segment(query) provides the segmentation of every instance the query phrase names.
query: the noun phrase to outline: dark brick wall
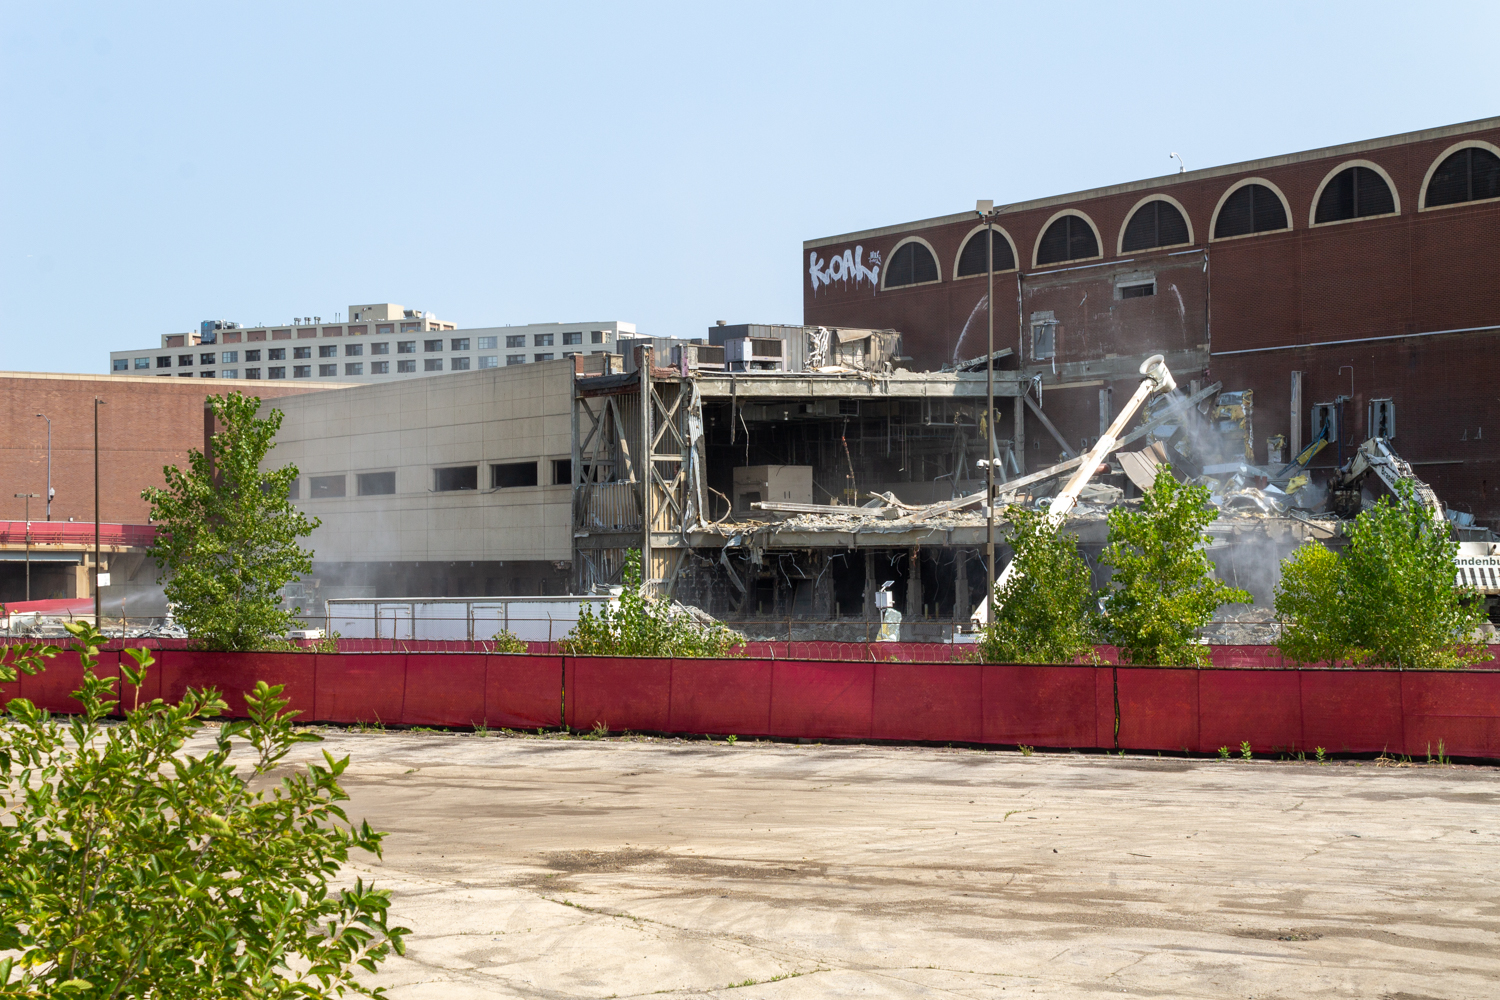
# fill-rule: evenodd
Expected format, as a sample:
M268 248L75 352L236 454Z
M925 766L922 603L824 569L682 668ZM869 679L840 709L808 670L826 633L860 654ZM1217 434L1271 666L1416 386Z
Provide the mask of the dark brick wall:
M1463 133L1410 139L1377 148L1266 163L1243 170L1173 176L1125 189L1001 212L999 222L1016 246L1021 273L996 274L996 338L998 346L1022 347L1018 328L1035 310L1054 309L1060 324L1058 363L1209 344L1209 378L1223 378L1227 389L1256 390L1256 453L1263 460L1265 437L1288 430L1289 371L1307 371L1305 406L1350 392L1348 364L1355 368L1352 441L1363 440L1366 405L1371 396L1390 396L1398 402L1398 449L1453 505L1500 529L1500 447L1500 396L1495 334L1473 333L1406 339L1404 335L1500 325L1500 201L1418 211L1420 186L1428 170L1452 144L1473 139L1500 144L1500 128ZM983 277L954 279L957 254L978 219L966 218L803 250L804 322L898 328L919 369L981 354L984 326ZM839 281L813 289L808 273L808 252L826 262L859 244L866 261L873 250L887 260L899 241L916 234L933 246L941 269L941 282L912 288L875 291L870 282ZM1389 173L1399 200L1399 215L1309 227L1317 186L1340 164L1353 159L1373 162ZM1278 186L1289 202L1291 230L1218 241L1209 240L1214 207L1238 179L1260 177ZM1159 192L1182 204L1193 229L1193 246L1122 255L1115 252L1121 229L1136 203ZM1037 237L1050 218L1063 209L1078 209L1093 219L1101 235L1102 258L1068 270L1030 266ZM1047 409L1069 440L1098 433L1097 386L1047 392ZM1152 298L1111 302L1112 281L1132 269L1156 273L1159 293ZM1057 454L1051 439L1031 422L1027 460L1033 464ZM1229 352L1378 337L1397 339L1236 355ZM1132 387L1127 381L1114 383L1117 401ZM1183 385L1201 372L1176 372Z

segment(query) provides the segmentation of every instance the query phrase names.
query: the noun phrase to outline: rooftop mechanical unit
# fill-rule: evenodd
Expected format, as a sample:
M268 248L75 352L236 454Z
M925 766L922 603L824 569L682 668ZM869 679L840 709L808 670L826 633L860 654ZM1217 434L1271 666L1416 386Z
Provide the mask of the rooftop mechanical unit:
M780 339L770 338L741 338L725 341L724 346L726 363L729 371L786 371L786 342Z
M721 346L691 344L672 347L672 363L684 376L693 370L722 371L726 369L726 349Z

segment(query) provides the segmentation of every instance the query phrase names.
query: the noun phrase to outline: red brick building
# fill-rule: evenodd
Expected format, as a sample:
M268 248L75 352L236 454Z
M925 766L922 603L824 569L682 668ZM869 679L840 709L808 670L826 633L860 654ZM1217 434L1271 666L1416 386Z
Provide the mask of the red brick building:
M1500 118L1161 177L998 207L994 248L995 341L1015 351L1019 367L1042 378L1047 412L1073 446L1100 433L1101 388L1129 393L1143 355L1164 352L1180 382L1222 380L1226 391L1253 389L1256 459L1266 461L1266 438L1280 434L1308 443L1312 405L1343 398L1342 452L1370 436L1370 400L1390 400L1397 420L1393 445L1450 505L1500 529L1500 362ZM917 368L929 368L984 355L988 309L983 222L973 211L804 243L804 323L900 329ZM1025 427L1027 463L1033 469L1056 458L1058 445L1033 422ZM1293 417L1293 372L1301 373L1301 400ZM1332 467L1336 450L1329 448L1313 467Z
M45 522L48 473L48 422L40 414L51 419L52 521L89 522L88 538L73 532L33 530L33 597L86 597L88 575L79 568L90 563L94 514L94 397L105 400L99 411L100 520L115 529L103 533L102 548L117 558L128 556L129 573L111 586L135 583L148 588L155 570L142 564L140 547L119 526L145 525L150 510L139 494L148 486L163 486L163 466L186 464L188 449L204 447L206 397L235 388L266 398L341 387L315 384L265 384L227 386L197 379L17 373L0 373L0 471L0 600L15 601L23 598L26 501L13 494L36 493L28 508L33 522ZM59 561L66 554L73 564Z

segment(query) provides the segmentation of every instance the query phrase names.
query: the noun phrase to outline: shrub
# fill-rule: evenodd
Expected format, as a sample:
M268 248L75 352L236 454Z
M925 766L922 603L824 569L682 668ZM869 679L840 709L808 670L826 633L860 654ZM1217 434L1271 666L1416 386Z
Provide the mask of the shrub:
M1277 615L1289 623L1279 644L1284 655L1297 662L1343 661L1434 669L1452 668L1492 658L1487 649L1474 638L1484 616L1484 603L1458 585L1455 560L1458 543L1417 499L1410 482L1399 481L1397 503L1383 497L1348 526L1348 545L1338 557L1319 545L1303 545L1285 563L1276 598Z
M366 992L353 979L358 968L373 972L392 950L401 952L406 929L387 925L388 896L360 882L338 892L328 887L353 848L379 854L382 834L350 823L338 803L347 798L337 782L349 758L325 760L270 782L293 746L320 738L295 731L280 688L260 683L246 698L250 719L224 723L202 757L184 752L205 721L226 708L214 690L188 691L179 703L139 702L139 689L153 661L146 650L127 650L119 671L135 691L119 725L100 724L117 707L115 679L94 673L99 634L88 624L70 624L85 669L76 697L85 711L65 724L22 698L7 702L0 739L0 951L20 954L0 960L0 992L8 996L65 996L81 998L330 997ZM0 654L0 682L41 671L53 647L31 647Z
M642 584L639 552L633 550L627 554L623 575L624 586L617 608L606 605L596 614L586 603L575 626L560 645L568 654L658 657L723 657L745 641L742 636L719 623L706 624L695 621L689 614L665 600L652 597L645 592Z
M493 651L497 653L524 654L529 652L528 644L519 638L511 631L503 628L492 637Z
M1016 570L996 597L997 608L981 633L977 647L984 662L1035 663L1069 663L1091 652L1099 623L1089 569L1077 549L1077 536L1059 531L1049 523L1044 512L1014 508L1008 513L1012 526L1011 542Z
M1211 538L1203 531L1219 514L1209 502L1208 487L1179 484L1165 465L1161 467L1137 510L1119 506L1108 512L1109 542L1100 560L1114 568L1105 599L1105 639L1118 646L1125 662L1147 665L1208 665L1209 649L1196 641L1196 631L1208 623L1220 604L1254 602L1247 591L1228 586L1212 576L1213 566L1204 548Z

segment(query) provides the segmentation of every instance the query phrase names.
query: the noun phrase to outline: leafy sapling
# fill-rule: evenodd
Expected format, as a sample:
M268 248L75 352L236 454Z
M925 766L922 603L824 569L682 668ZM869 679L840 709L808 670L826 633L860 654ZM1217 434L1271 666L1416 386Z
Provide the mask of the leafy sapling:
M311 570L312 553L299 547L298 540L310 534L320 522L295 509L288 496L299 471L293 464L265 472L261 467L282 421L282 411L272 409L265 418L258 415L260 400L235 392L208 398L217 428L207 451L189 450L187 468L164 467L165 487L145 489L141 496L152 505L151 518L160 527L149 553L158 566L167 599L174 605L176 618L200 647L217 650L254 650L283 641L302 609L282 607L281 588Z
M132 997L331 997L384 992L363 987L355 977L402 949L406 929L388 924L389 896L359 881L339 891L329 885L354 850L379 854L382 835L346 818L339 779L348 757L288 769L286 758L295 746L321 738L295 729L281 688L260 683L244 698L249 718L223 723L205 743L204 723L227 708L214 690L188 690L176 704L141 696L153 659L145 650L131 650L119 665L130 707L122 707L115 688L121 678L99 676L95 669L102 635L86 622L69 624L83 670L75 696L83 711L65 724L21 697L6 703L0 735L0 945L0 991L19 996ZM56 650L29 649L0 656L0 682L35 671ZM104 726L103 718L118 711L124 722Z
M1197 640L1197 631L1209 622L1220 605L1231 603L1253 603L1253 595L1215 579L1205 547L1211 541L1204 528L1219 517L1204 486L1179 484L1166 466L1161 466L1152 487L1144 491L1139 510L1120 506L1108 511L1109 542L1100 560L1114 569L1104 599L1106 641L1118 646L1125 662L1144 665L1209 665L1209 648Z
M597 655L663 657L727 657L745 638L719 623L701 624L666 600L652 596L646 589L641 578L640 551L632 550L627 555L622 574L624 585L617 607L605 606L596 613L587 603L582 607L578 621L561 644L565 652L574 655Z
M1071 663L1092 653L1098 630L1098 618L1089 568L1078 551L1076 535L1058 530L1049 523L1045 512L1013 507L1006 513L1012 525L1010 543L1014 551L1015 568L1004 589L996 594L997 608L976 643L982 661L996 663Z

